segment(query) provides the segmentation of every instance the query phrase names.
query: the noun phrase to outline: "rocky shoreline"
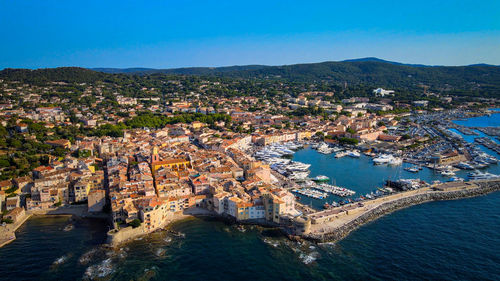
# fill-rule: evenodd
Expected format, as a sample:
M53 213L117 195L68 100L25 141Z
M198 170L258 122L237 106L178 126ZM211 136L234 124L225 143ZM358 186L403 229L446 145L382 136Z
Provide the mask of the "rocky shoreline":
M496 191L500 190L500 181L499 179L491 181L483 181L473 182L479 187L469 189L449 191L437 191L405 197L400 199L381 204L380 206L368 211L360 216L326 234L309 234L302 236L302 238L316 242L336 242L343 239L352 232L365 224L375 220L385 215L398 210L415 205L427 202L434 201L453 200L484 195Z

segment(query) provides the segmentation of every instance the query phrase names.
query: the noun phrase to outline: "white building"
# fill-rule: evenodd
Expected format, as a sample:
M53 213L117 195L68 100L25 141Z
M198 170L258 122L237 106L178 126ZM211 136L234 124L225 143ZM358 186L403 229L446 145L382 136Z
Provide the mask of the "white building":
M383 97L387 95L391 95L395 93L394 92L393 90L386 90L382 88L378 88L374 90L373 89L373 94L374 92L375 96L379 96Z

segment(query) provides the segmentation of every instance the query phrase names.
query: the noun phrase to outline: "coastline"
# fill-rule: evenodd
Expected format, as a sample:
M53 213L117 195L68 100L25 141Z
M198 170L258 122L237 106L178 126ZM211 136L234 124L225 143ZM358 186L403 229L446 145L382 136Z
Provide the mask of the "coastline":
M337 242L348 236L351 232L370 222L390 213L412 206L432 201L455 200L483 195L500 190L500 179L495 179L460 183L446 187L446 183L438 185L396 194L364 202L363 206L356 209L351 209L340 215L325 221L312 224L312 229L310 233L301 235L300 238L319 243L326 242ZM127 227L118 231L112 230L107 233L106 246L115 248L134 239L150 234L156 231L167 231L173 223L194 217L213 217L223 219L228 219L204 209L196 208L174 216L164 222L162 226L152 231L146 231L142 225L136 228ZM0 240L0 248L16 240L15 231L32 216L73 216L81 218L107 218L107 214L89 214L78 207L66 207L40 212L31 212L26 214L24 218L2 234L8 238ZM239 221L238 224L255 224L269 227L271 226L252 221ZM326 211L321 211L309 215L309 217L317 216ZM325 226L330 228L324 230Z
M12 242L16 239L16 237L15 233L19 227L23 225L32 215L33 214L26 214L21 220L11 225L8 225L1 229L0 234L1 238L0 239L0 248Z
M170 225L173 223L186 219L203 216L217 217L216 214L208 210L203 209L199 208L195 208L190 210L187 210L181 214L176 214L170 218L164 221L161 226L151 231L145 230L143 223L139 227L133 228L130 226L117 230L113 229L107 232L107 237L105 245L112 248L115 248L125 243L132 241L132 240L152 233L158 231L168 230Z
M68 216L80 218L109 219L109 215L104 213L97 213L93 214L87 212L87 205L77 205L75 206L67 206L56 208L44 210L39 210L26 212L25 216L19 221L13 224L5 226L0 228L0 248L12 242L17 239L15 233L27 220L33 216Z
M470 197L474 197L483 195L500 190L500 178L493 180L488 180L469 182L464 183L460 186L454 188L450 190L438 190L443 184L436 186L431 189L412 193L401 196L392 200L381 201L372 208L368 208L360 212L352 214L347 213L340 224L334 225L327 231L322 232L318 231L303 235L302 238L318 243L327 242L337 242L348 236L351 232L370 222L390 213L409 207L420 204L433 201L456 200Z

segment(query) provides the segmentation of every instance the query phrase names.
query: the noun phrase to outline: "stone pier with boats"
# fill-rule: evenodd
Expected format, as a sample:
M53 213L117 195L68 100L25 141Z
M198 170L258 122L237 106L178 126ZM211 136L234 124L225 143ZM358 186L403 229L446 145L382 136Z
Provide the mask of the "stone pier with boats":
M400 209L430 201L447 200L451 200L469 197L477 196L500 190L500 179L485 180L464 182L451 182L429 186L418 189L393 194L371 200L368 200L312 213L307 216L307 223L303 231L302 238L318 242L335 242L344 238L352 231L369 222L389 213Z

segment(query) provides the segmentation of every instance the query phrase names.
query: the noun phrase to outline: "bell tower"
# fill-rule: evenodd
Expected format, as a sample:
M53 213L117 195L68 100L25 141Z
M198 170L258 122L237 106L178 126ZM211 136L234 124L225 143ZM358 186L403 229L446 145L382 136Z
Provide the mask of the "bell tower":
M154 146L152 152L151 156L151 160L152 164L154 162L159 162L160 160L158 152L158 147L156 146Z

